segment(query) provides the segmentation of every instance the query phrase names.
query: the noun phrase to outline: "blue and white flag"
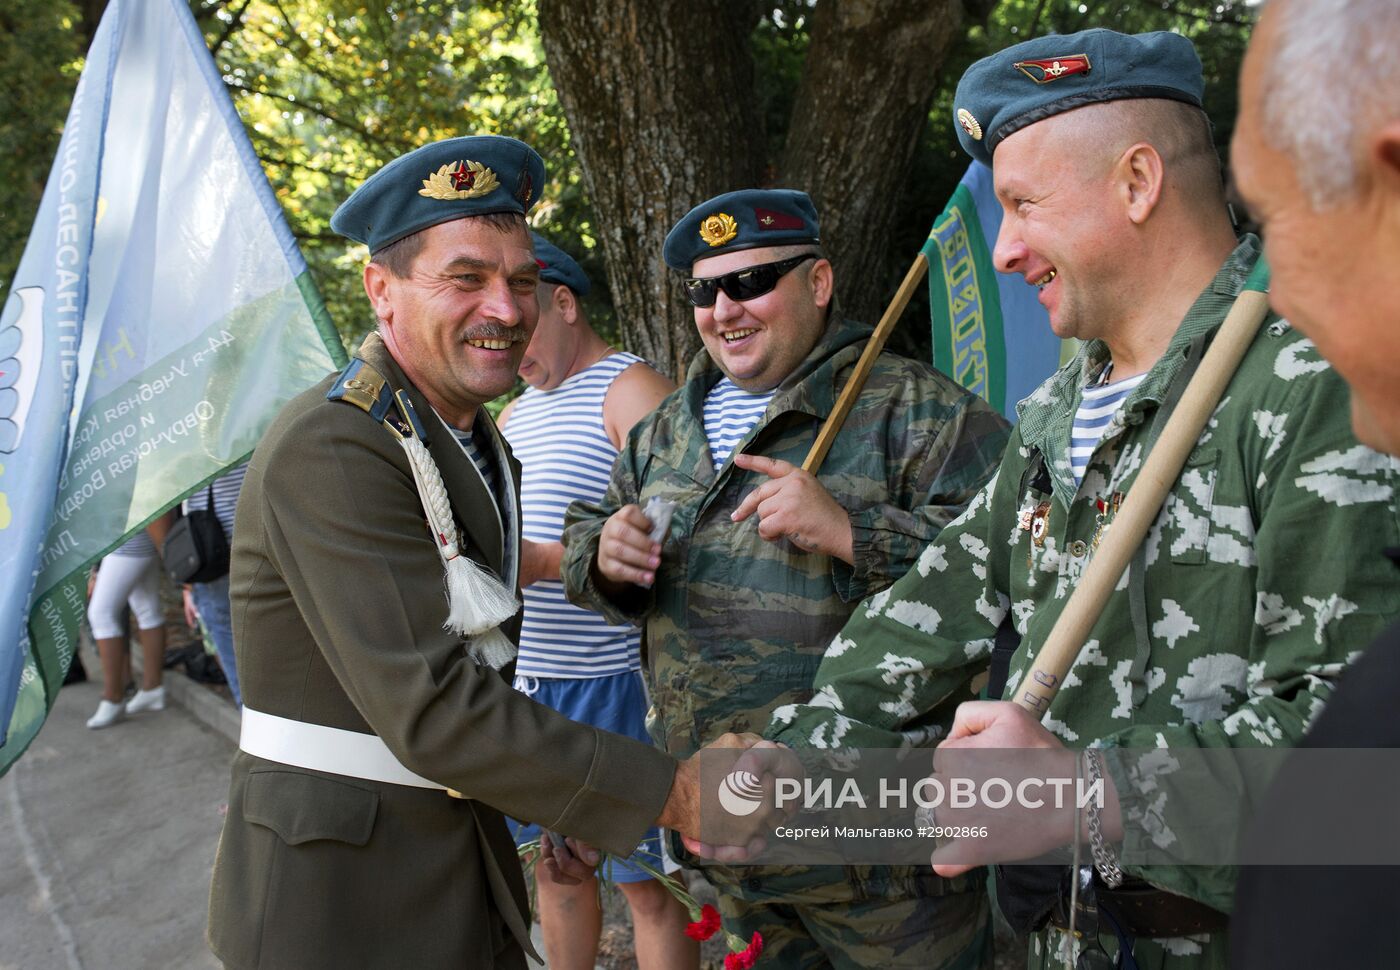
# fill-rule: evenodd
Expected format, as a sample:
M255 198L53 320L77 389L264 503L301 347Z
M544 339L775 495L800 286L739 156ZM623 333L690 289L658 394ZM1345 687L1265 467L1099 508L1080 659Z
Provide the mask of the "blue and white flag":
M1036 290L1017 275L995 272L992 255L1002 219L1002 208L994 193L991 169L973 161L932 229L923 250L928 261L934 365L997 408L1008 420L1016 421L1015 406L1076 352L1077 341L1061 341L1051 330L1047 313L1039 303Z
M0 315L0 576L0 775L24 750L41 727L77 646L89 565L193 490L248 457L271 418L287 400L344 362L343 350L185 0L112 0L94 37L30 237Z

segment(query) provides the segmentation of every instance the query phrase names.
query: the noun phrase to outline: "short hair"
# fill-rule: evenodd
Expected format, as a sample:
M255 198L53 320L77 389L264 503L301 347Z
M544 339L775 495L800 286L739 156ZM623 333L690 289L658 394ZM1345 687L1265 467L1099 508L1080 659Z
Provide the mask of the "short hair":
M424 243L424 229L400 238L388 244L371 254L369 261L385 268L389 273L398 278L405 278L411 273L414 262L421 251ZM481 221L503 233L526 228L526 223L522 214L511 212L500 212L461 217Z
M770 261L776 262L792 258L801 255L812 255L818 260L826 260L830 262L830 258L820 243L796 243L775 247ZM835 314L835 292L833 288L832 298L825 309L826 319L832 319ZM810 271L811 264L804 264Z
M1224 206L1224 185L1221 163L1209 118L1203 110L1191 104L1170 99L1151 98L1147 99L1123 99L1086 106L1068 113L1081 127L1082 135L1097 141L1111 151L1114 157L1131 145L1141 141L1152 145L1163 159L1166 183L1190 203Z
M536 290L538 304L542 315L546 306L552 303L555 291L561 288L568 289L573 296L579 321L586 325L591 326L582 298L571 288L563 284L541 279Z
M1400 63L1394 50L1400 38L1400 5L1394 0L1276 0L1273 11L1276 43L1261 78L1262 101L1260 117L1265 141L1291 159L1300 185L1315 210L1351 197L1357 188L1359 142L1372 125L1400 115Z
M779 261L791 258L799 255L812 254L818 259L829 259L822 246L815 243L797 243L775 247L774 261Z

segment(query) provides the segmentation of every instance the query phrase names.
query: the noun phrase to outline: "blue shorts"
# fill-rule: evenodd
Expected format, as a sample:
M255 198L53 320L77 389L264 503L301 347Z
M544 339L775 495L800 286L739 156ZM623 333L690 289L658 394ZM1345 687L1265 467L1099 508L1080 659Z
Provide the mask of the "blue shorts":
M629 672L593 678L542 678L516 676L515 687L534 699L574 720L651 744L645 725L647 702L640 671ZM669 873L679 868L664 852L660 830L652 826L631 858L640 858L655 870ZM619 883L641 882L653 877L629 861L609 858L599 868L600 878ZM539 825L521 823L508 818L508 823L518 845L541 838Z

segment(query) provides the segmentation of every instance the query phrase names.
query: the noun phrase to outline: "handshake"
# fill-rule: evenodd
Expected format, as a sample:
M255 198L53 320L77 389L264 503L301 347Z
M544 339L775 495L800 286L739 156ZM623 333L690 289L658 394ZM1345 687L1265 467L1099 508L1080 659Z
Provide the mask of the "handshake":
M747 861L761 853L773 829L795 810L777 807L776 788L778 778L801 777L805 774L796 756L787 747L752 734L727 733L678 764L670 792L655 824L678 832L687 850L697 856L727 864ZM541 865L552 880L569 885L590 877L600 857L594 848L573 838L563 839L548 835L542 841ZM726 804L720 788L734 779L743 779L739 814Z

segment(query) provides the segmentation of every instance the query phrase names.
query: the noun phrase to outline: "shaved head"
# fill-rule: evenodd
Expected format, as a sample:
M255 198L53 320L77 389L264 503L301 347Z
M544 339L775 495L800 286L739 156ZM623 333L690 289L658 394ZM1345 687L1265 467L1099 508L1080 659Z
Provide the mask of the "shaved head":
M1162 159L1165 172L1165 190L1192 204L1220 208L1224 206L1224 190L1219 156L1215 147L1208 118L1202 110L1186 103L1165 99L1126 99L1085 106L1063 114L1062 129L1072 141L1094 147L1086 155L1092 160L1085 175L1098 175L1107 170L1131 146L1141 143L1150 144Z

